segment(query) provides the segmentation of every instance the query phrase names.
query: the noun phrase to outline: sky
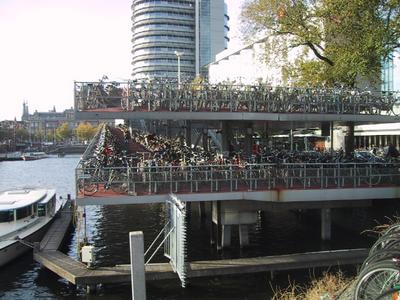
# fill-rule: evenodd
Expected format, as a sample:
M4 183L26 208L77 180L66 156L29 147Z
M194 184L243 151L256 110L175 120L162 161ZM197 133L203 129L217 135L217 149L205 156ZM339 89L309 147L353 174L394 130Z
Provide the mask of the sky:
M113 80L130 80L131 68L131 0L110 1L106 0L0 0L0 120L20 120L22 113L22 102L27 101L29 108L29 112L40 111L50 111L54 105L57 111L62 111L73 106L73 81L95 81L106 75ZM243 0L225 0L228 6L231 30L230 34L231 42L229 47L237 45L240 41L240 35L238 31L238 17Z

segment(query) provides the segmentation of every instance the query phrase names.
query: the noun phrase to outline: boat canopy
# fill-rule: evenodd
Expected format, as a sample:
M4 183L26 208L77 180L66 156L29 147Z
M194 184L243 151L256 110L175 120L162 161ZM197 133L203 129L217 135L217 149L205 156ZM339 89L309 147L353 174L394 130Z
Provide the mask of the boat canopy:
M55 189L25 189L23 190L16 190L8 191L0 193L0 211L12 210L28 206L38 202L41 204L44 204L51 200L55 194Z

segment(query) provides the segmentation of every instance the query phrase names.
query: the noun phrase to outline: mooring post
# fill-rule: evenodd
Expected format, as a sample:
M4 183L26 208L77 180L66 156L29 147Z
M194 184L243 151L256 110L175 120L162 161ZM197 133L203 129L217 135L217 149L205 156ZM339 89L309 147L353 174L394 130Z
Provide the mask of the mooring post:
M143 232L139 231L135 232L129 232L130 249L131 269L132 300L146 300L145 270L144 261L144 247Z
M322 208L321 211L321 237L323 241L326 241L331 240L331 212L330 208Z

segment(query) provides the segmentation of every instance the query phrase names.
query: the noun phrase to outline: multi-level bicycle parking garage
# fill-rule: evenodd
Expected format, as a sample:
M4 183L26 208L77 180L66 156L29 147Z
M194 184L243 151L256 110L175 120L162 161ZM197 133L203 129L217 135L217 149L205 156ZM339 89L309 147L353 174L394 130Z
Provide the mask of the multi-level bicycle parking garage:
M399 193L399 164L395 161L366 160L362 162L354 160L318 161L285 161L273 162L250 159L256 139L270 148L275 146L269 140L283 132L287 135L287 150L295 151L293 131L301 129L315 128L333 156L336 127L347 127L344 140L345 156L350 157L354 151L354 129L356 125L398 122L399 92L377 92L341 89L276 87L265 85L246 85L183 83L154 81L142 82L75 82L74 88L76 118L81 119L124 119L128 127L140 127L150 135L163 135L185 139L185 144L209 152L215 151L224 160L229 154L232 141L240 140L242 163L226 160L221 164L214 161L190 162L163 164L138 164L138 160L146 161L151 160L154 153L142 153L138 150L134 151L135 163L128 163L124 153L118 163L109 165L93 164L93 154L99 142L100 132L88 149L76 170L76 183L78 202L83 205L96 204L119 204L163 202L172 193L182 200L192 202L204 211L204 204L209 205L213 216L212 222L222 227L222 235L230 236L230 228L239 224L241 235L248 236L245 228L254 223L257 211L269 209L271 205L294 209L311 207L321 209L321 238L330 239L331 207L363 206L371 205L372 201L397 198ZM230 244L229 238L221 238L222 247ZM241 238L241 243L247 244L248 240ZM215 144L210 146L211 139Z

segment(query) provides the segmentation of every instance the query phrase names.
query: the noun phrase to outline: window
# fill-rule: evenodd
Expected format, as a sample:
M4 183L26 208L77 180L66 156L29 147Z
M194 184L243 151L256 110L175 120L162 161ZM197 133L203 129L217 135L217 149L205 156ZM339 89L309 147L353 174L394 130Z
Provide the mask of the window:
M393 91L393 77L394 71L393 56L390 56L387 60L382 62L381 81L381 87L382 91Z
M39 204L38 207L38 216L41 217L46 215L46 204Z
M4 211L0 211L0 222L10 222L14 220L14 210L8 210Z
M17 220L24 218L25 218L31 215L31 206L26 206L28 207L23 207L16 210L17 218Z

